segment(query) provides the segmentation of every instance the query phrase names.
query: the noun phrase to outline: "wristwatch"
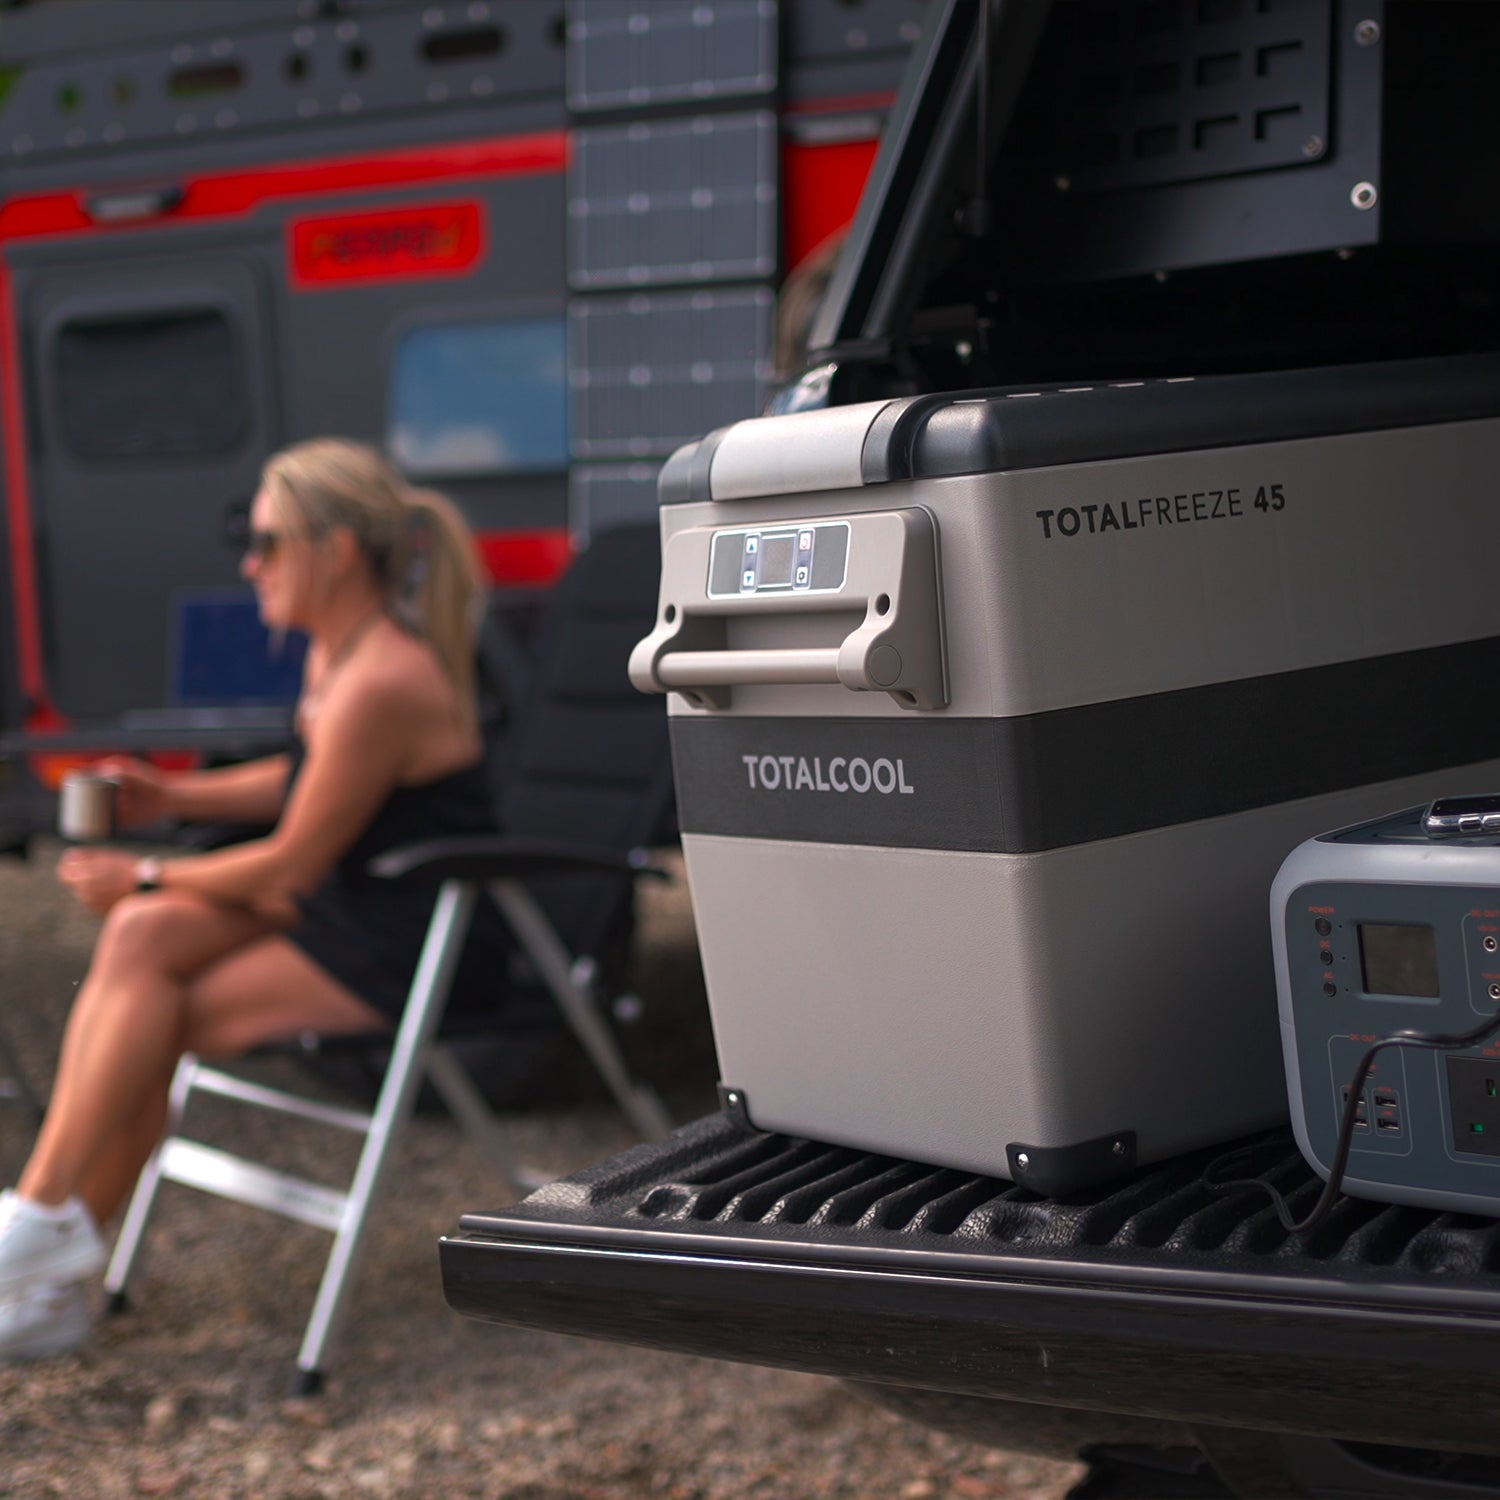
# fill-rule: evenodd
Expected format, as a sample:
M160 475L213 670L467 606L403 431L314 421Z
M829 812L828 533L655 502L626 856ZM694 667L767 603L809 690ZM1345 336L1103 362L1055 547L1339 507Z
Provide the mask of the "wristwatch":
M163 865L161 860L154 856L145 856L134 865L134 873L137 891L143 893L161 890Z

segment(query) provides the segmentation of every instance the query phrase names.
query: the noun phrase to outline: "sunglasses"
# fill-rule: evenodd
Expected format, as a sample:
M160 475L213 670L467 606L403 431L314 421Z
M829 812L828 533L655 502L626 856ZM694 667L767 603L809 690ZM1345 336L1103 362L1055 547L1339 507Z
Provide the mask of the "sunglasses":
M286 539L285 533L267 529L250 528L243 534L242 547L244 557L259 562L269 561L274 558L279 548Z

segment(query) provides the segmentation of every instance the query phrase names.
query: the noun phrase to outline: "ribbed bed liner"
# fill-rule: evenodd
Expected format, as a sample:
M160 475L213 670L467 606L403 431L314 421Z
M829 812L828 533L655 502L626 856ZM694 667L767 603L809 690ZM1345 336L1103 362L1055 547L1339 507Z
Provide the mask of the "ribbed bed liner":
M527 1223L611 1230L648 1244L655 1233L675 1231L758 1242L923 1251L931 1254L1072 1261L1235 1274L1370 1280L1420 1293L1437 1285L1500 1294L1500 1221L1341 1198L1321 1225L1306 1234L1287 1234L1265 1193L1244 1187L1217 1193L1203 1183L1203 1170L1225 1152L1223 1146L1144 1169L1129 1179L1062 1198L1045 1198L1007 1182L749 1129L726 1113L696 1121L661 1145L638 1148L539 1190L519 1204L493 1213L464 1216L465 1232L517 1234ZM1255 1138L1233 1175L1252 1175L1282 1191L1298 1218L1309 1209L1323 1187L1284 1133Z

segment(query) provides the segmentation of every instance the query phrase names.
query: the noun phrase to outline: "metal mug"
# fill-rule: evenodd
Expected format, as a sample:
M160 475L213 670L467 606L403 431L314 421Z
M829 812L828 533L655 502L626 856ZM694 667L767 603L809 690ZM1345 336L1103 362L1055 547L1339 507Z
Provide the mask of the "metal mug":
M95 842L108 839L113 834L118 781L91 772L74 772L65 777L61 783L58 812L58 829L63 838L76 842Z

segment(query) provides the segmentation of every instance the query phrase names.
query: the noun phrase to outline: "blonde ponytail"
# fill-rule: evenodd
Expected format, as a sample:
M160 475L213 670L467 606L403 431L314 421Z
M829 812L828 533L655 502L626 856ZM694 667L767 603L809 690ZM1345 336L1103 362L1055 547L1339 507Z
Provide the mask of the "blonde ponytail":
M289 525L315 538L338 526L351 531L391 614L432 646L457 693L461 710L471 721L477 718L475 658L483 576L472 534L457 507L444 494L410 486L384 456L368 445L336 437L301 442L271 457L262 476Z
M407 571L410 588L405 605L415 629L431 644L459 694L460 701L471 718L476 712L475 652L483 578L473 537L460 511L445 495L430 489L407 490L412 554Z

